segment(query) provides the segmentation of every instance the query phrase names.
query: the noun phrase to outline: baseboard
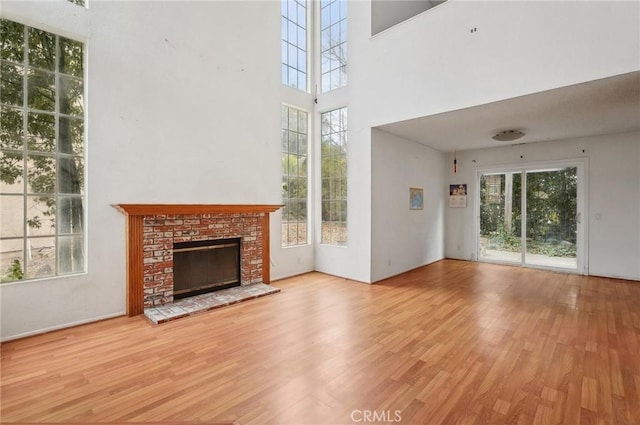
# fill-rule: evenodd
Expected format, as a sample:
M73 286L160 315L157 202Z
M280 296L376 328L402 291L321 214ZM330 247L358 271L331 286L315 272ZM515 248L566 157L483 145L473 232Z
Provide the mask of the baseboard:
M418 266L412 268L392 275L379 279L373 282L372 283L372 284L376 284L384 281L413 271L448 259L443 257L437 260L432 261L428 263Z
M74 322L58 325L37 330L14 335L4 337L0 338L0 342L6 342L14 340L27 338L33 336L44 334L51 332L83 325L124 316L125 312L121 312Z

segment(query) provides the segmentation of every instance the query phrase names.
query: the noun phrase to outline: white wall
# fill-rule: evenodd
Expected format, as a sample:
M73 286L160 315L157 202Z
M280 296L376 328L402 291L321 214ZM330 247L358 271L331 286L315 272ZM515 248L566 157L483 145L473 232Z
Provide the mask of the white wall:
M492 166L509 166L555 160L588 159L587 203L588 208L584 217L587 221L589 274L594 275L640 280L640 133L636 132L558 141L457 152L458 174L453 174L452 167L445 168L446 184L443 191L451 184L468 183L468 208L445 208L445 254L447 258L472 259L475 255L474 237L475 219L473 203L477 196L475 177L477 168ZM454 155L448 154L445 162L452 164Z
M547 1L464 1L450 0L373 37L363 49L350 47L349 54L355 57L350 63L362 64L364 72L350 79L350 84L361 83L370 90L369 119L374 126L487 103L638 70L640 63L640 2Z
M314 262L316 270L366 283L371 283L370 257L371 235L370 221L371 217L371 149L370 126L367 119L368 109L358 102L351 83L348 87L334 91L320 98L318 104L317 122L319 122L321 113L346 106L348 110L347 137L347 176L348 182L347 193L348 209L347 216L348 238L346 246L336 246L324 245L316 241ZM321 193L320 158L316 154L316 193ZM320 205L316 204L316 216L321 217ZM320 235L320 220L316 224L316 235Z
M280 23L278 2L219 1L203 2L112 2L92 1L90 7L87 87L88 133L87 143L88 161L88 271L86 275L2 285L1 338L6 339L120 314L125 311L125 218L109 205L119 203L241 203L280 204ZM20 18L26 24L36 25L46 13L37 13L51 3L30 2ZM10 12L11 4L3 1L3 9ZM70 4L62 2L66 12Z
M640 62L640 30L637 18L640 7L636 2L473 2L452 0L371 37L371 6L369 2L348 2L348 86L334 96L345 99L342 105L325 96L318 104L319 111L347 105L349 109L349 222L349 242L346 248L316 246L314 266L320 271L366 282L375 280L366 270L373 270L371 253L372 233L377 233L377 225L371 222L372 193L371 169L372 161L370 129L379 125L443 112L634 71Z
M278 30L280 23L272 2L139 2L100 2L91 4L92 32L89 69L90 107L89 118L92 134L89 142L92 156L102 163L109 159L109 167L89 166L115 189L112 202L231 203L279 203L280 164L279 159L279 51L278 36L264 36Z
M438 260L442 259L444 254L443 239L445 197L442 190L444 186L444 155L428 147L395 136L379 130L372 129L372 237L371 255L372 281L377 281ZM409 187L424 188L424 210L409 210Z
M349 81L346 87L319 96L316 111L316 121L320 121L320 113L347 106L348 110L347 137L348 210L347 215L348 237L347 246L334 246L324 245L316 241L314 262L316 270L366 283L371 283L371 143L370 102L371 96L375 96L375 89L361 84L366 80L367 68L375 65L368 62L367 54L371 27L370 3L363 1L350 1L348 5L348 34L347 39L348 46L347 69ZM320 181L319 177L320 163L317 154L316 159L316 193L320 193ZM316 234L320 235L320 223L316 221ZM320 217L320 205L316 205L316 215Z

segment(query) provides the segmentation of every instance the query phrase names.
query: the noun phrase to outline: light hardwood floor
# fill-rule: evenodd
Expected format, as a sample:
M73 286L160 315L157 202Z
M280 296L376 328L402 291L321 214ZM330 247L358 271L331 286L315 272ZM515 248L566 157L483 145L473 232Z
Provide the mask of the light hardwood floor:
M378 423L435 424L640 424L640 283L460 261L445 260L371 286L317 273L275 282L281 293L153 327L141 317L119 318L2 344L0 416L4 422L87 422L236 421L242 424L337 424Z

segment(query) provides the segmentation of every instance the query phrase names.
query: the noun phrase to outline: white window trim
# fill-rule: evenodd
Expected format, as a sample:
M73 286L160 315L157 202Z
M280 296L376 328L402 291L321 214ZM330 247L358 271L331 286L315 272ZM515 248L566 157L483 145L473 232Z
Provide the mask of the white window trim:
M306 219L307 231L306 239L305 243L284 245L284 241L280 241L281 248L286 249L311 245L313 239L314 227L310 217L313 216L312 207L312 196L311 196L313 185L313 165L311 152L313 143L313 135L311 125L313 118L313 112L286 103L282 103L281 108L284 107L292 108L307 113L307 130L306 134L307 138L307 177L307 197L306 201L307 211ZM282 229L284 225L284 220L281 215L280 229ZM282 140L279 141L282 145Z
M58 261L56 257L56 275L30 278L2 283L2 287L45 281L64 279L72 279L89 274L89 225L88 214L89 208L88 195L89 181L88 177L89 159L88 133L89 123L87 118L89 109L88 94L88 57L90 32L89 19L89 12L87 7L81 7L66 0L53 0L49 2L4 2L0 11L0 18L10 20L34 28L40 29L56 35L83 43L83 118L84 124L83 143L84 180L83 209L83 270L78 272L63 274L57 274ZM59 117L57 105L55 115ZM26 249L23 259L26 263ZM59 81L56 77L56 90ZM22 197L26 200L27 196L23 193ZM27 240L26 233L22 239ZM58 236L56 233L56 249ZM24 213L26 218L26 206Z

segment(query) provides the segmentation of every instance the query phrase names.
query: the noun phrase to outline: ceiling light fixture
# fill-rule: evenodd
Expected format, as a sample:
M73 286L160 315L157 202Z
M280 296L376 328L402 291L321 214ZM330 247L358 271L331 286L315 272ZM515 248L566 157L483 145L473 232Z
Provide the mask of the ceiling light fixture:
M521 138L526 135L525 134L524 132L520 130L516 130L512 129L513 130L505 130L498 133L491 138L495 140L504 142L513 141Z

